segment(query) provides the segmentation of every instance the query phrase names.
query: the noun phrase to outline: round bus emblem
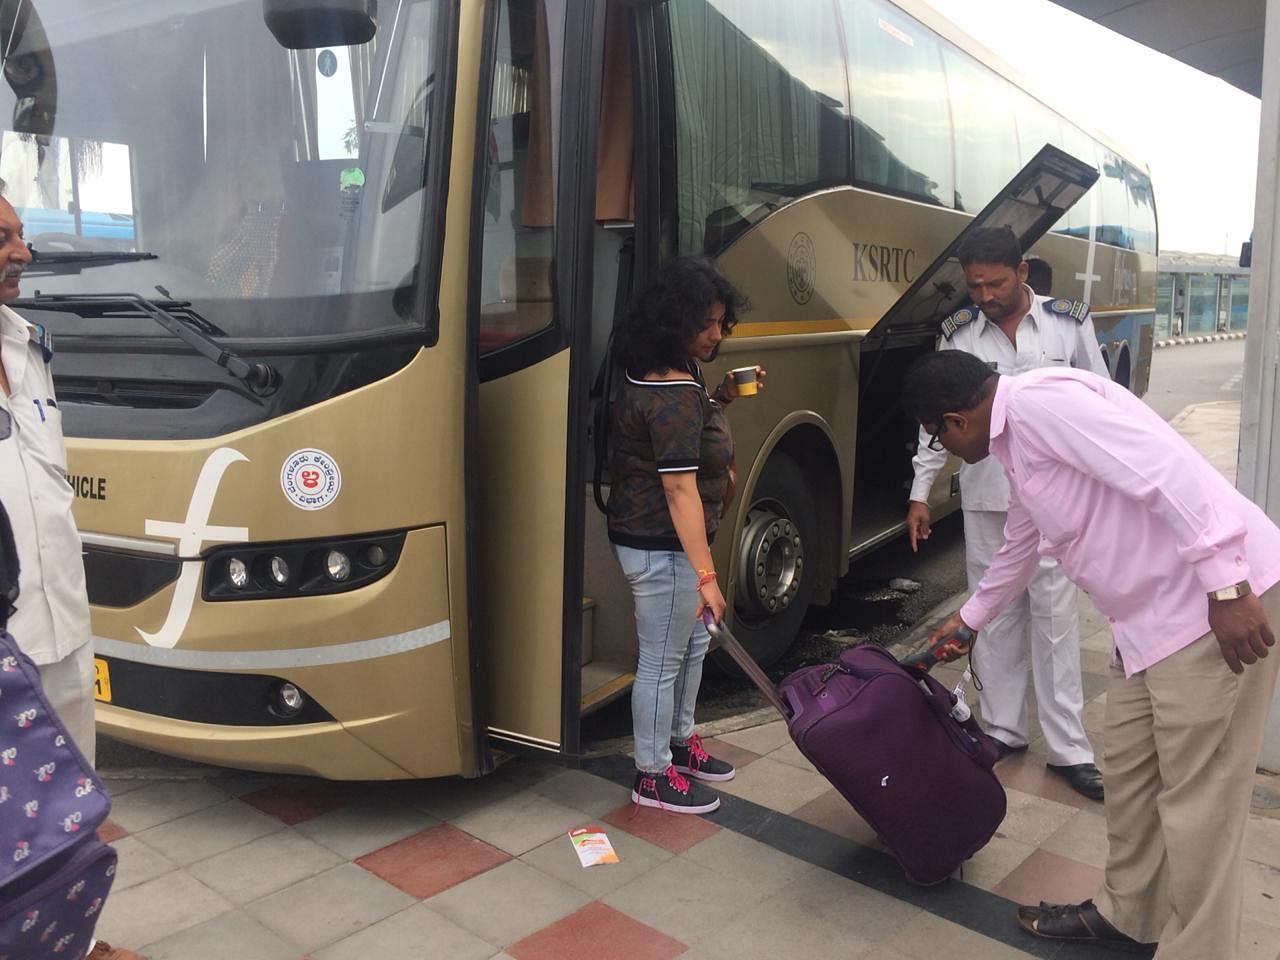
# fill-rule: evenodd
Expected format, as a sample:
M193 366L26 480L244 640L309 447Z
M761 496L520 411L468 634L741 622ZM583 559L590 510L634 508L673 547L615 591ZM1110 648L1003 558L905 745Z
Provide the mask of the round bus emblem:
M305 448L292 453L284 462L281 472L281 486L286 497L297 507L307 510L317 510L326 507L338 497L342 482L341 473L335 460L322 450Z
M816 283L816 253L811 239L805 232L799 232L793 238L787 251L787 278L789 291L794 301L800 305L807 304L814 294Z

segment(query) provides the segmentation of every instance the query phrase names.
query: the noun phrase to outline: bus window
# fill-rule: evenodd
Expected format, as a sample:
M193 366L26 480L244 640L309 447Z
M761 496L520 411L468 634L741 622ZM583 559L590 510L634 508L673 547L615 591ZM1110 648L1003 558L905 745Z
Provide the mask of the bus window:
M1102 187L1100 180L1068 211L1065 226L1060 222L1056 228L1056 232L1064 232L1077 237L1088 239L1094 216L1101 216L1099 198ZM1061 123L1063 138L1062 147L1068 154L1097 166L1096 149L1093 140L1078 127L1069 121Z
M1020 169L1017 152L1011 147L1018 142L1014 111L1009 95L1009 84L966 54L946 45L942 51L954 131L956 175L956 208L971 213L978 213Z
M1021 165L1027 164L1046 144L1061 148L1063 139L1059 119L1052 111L1033 98L1015 89L1011 91L1014 101L1014 108L1019 147L1019 157Z
M892 5L876 0L841 0L847 40L853 105L853 144L855 179L863 184L949 207L954 205L954 183L949 109L936 38L930 31Z
M748 227L773 210L819 187L848 183L848 90L833 8L825 4L803 4L785 8L749 0L696 1L669 5L675 83L678 246L681 253L718 253Z
M1130 213L1129 190L1125 176L1125 162L1105 147L1098 146L1097 163L1101 176L1096 186L1100 191L1100 217L1096 232L1096 239L1100 242L1126 249L1133 249L1133 242L1129 232Z
M549 46L546 5L535 0L504 0L499 5L499 20L485 159L481 221L482 263L480 297L479 348L483 355L549 327L554 317L551 278L554 221L555 113L560 67Z

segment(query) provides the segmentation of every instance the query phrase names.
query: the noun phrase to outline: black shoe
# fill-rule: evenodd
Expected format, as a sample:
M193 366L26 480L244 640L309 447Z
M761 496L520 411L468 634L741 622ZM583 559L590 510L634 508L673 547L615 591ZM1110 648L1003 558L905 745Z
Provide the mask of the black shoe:
M997 762L1006 758L1011 755L1026 752L1028 748L1026 744L1018 746L1011 746L998 739L993 737L997 748Z
M672 764L676 770L697 779L708 781L726 781L734 778L736 771L732 764L709 755L703 746L699 735L693 734L686 745L672 741L670 745L672 753Z
M672 766L668 766L664 773L648 773L638 770L632 792L633 803L642 806L654 807L677 813L701 814L713 811L719 807L720 799L708 789L693 781L688 780Z
M1018 922L1027 932L1045 939L1091 943L1131 952L1150 953L1157 944L1141 943L1120 932L1098 912L1091 899L1078 904L1059 905L1042 902L1038 907L1020 906L1017 911Z
M1046 764L1047 768L1065 778L1072 788L1090 799L1100 801L1104 800L1104 787L1102 775L1093 762L1073 765L1060 765Z

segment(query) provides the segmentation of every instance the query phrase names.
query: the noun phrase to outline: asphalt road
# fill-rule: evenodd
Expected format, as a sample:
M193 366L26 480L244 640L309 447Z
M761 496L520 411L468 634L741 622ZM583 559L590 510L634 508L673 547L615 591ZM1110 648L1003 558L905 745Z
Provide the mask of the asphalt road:
M1151 380L1144 400L1167 421L1188 405L1216 401L1239 400L1246 341L1236 340L1164 348L1156 351L1153 361Z
M802 665L832 659L842 646L869 640L888 646L903 636L935 605L965 587L962 532L959 513L935 523L934 536L914 555L902 537L854 563L829 606L812 609L791 652L769 671L776 678ZM1239 399L1245 341L1226 341L1156 350L1146 401L1167 420L1191 404ZM699 705L699 718L704 721L728 716L766 704L746 681L710 667L705 674ZM97 763L102 770L160 766L184 767L190 765L100 736ZM583 736L588 743L627 735L630 723L629 701L625 698L584 721ZM901 578L920 585L909 592L889 588L889 582Z

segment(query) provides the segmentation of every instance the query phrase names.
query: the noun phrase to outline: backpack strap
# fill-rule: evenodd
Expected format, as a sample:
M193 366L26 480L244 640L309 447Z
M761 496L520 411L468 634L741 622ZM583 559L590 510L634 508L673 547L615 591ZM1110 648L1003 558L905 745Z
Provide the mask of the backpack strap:
M9 618L14 614L19 591L20 564L14 536L8 515L0 503L0 629L5 629Z
M615 386L616 359L614 353L615 335L627 311L629 293L633 279L634 259L634 240L628 236L620 248L613 321L603 356L589 393L593 405L591 425L594 458L593 471L593 496L599 510L607 516L609 511L602 492L604 471L609 455L609 435L611 408Z

